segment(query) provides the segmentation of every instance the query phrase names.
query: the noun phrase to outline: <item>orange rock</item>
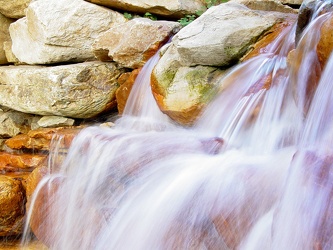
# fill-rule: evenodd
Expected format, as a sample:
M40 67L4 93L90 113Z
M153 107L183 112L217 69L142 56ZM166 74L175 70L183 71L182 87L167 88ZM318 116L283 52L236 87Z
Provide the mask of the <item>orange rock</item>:
M241 60L241 62L243 62L261 54L267 52L267 47L280 35L282 31L288 27L292 26L294 23L296 18L291 18L294 16L290 16L290 19L286 20L283 22L275 24L260 40L253 45L252 44L251 49Z
M22 233L23 221L25 210L25 192L22 185L21 181L4 175L0 175L0 232L0 236L4 236L17 235Z
M329 19L322 24L321 30L320 39L317 46L317 52L318 58L322 68L324 68L329 57L330 56L333 49L333 15L331 15Z
M0 152L0 171L9 172L24 172L31 171L38 166L40 166L45 160L47 156L46 155L26 154L16 154L4 152Z
M127 100L131 91L133 85L136 79L142 68L139 68L132 71L133 72L128 72L123 74L119 77L118 82L120 85L121 86L117 89L116 94L117 105L119 114L122 114L124 110Z
M74 138L83 127L79 126L80 127L70 127L48 128L40 128L35 130L31 130L26 134L21 134L9 139L5 141L6 146L12 149L21 149L44 150L49 150L52 139L61 139L61 148L69 148L71 143Z

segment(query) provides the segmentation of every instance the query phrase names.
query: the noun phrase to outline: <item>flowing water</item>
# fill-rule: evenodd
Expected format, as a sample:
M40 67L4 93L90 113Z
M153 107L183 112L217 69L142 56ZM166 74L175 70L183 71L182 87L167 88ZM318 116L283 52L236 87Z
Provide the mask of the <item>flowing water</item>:
M288 28L267 48L265 53L236 67L220 83L229 85L207 108L194 127L184 128L176 125L158 109L149 87L149 78L152 68L158 60L158 55L146 64L135 84L122 117L116 121L113 129L95 126L84 129L75 139L62 166L51 166L52 173L43 179L35 194L48 190L48 216L39 222L42 229L37 234L54 249L97 249L137 250L158 249L270 249L276 250L333 249L332 229L333 225L332 201L333 181L332 162L333 118L333 58L331 57L322 72L318 87L308 93L307 88L313 70L318 70L317 58L314 52L318 41L318 32L322 24L332 13L315 16L301 38L294 57L302 60L297 70L287 67L287 54L294 46L295 25ZM271 85L265 87L261 80L267 77L271 78Z

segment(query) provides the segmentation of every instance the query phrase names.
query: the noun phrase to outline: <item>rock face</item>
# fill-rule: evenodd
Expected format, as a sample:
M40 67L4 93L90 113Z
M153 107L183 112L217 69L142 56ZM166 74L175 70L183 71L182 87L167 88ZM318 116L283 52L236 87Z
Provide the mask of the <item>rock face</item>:
M25 16L25 10L28 6L31 1L32 0L17 0L13 1L9 0L0 0L0 13L10 18L14 18L17 19L22 17Z
M223 76L224 71L213 67L204 66L188 67L179 67L179 62L172 57L168 57L167 53L171 53L174 48L172 44L167 52L156 66L151 77L151 84L153 93L158 105L162 111L174 120L185 125L191 125L196 119L201 112L202 109L207 103L216 93L218 89L218 79Z
M251 9L257 10L270 11L276 11L284 13L290 13L295 14L298 12L297 10L292 8L287 5L282 4L280 1L276 0L230 0L233 2L243 4Z
M255 41L275 24L280 20L281 16L276 15L272 15L267 12L257 11L249 9L242 5L235 3L227 3L211 8L200 17L177 33L173 39L171 44L162 57L154 69L152 76L152 89L156 100L161 110L175 120L183 124L192 124L203 108L212 98L217 91L224 87L218 85L219 79L223 78L223 71L215 66L229 66L233 63L239 60Z
M161 0L87 0L87 1L115 9L120 9L126 11L143 14L147 12L158 15L162 16L167 17L179 18L187 14L195 14L199 10L205 9L204 2L199 0L171 0L167 1Z
M154 55L161 46L168 41L170 37L180 30L181 26L178 22L162 21L153 21L147 18L136 18L123 24L117 25L99 36L93 45L94 52L97 58L103 61L114 61L127 68L135 68L142 67L149 58Z
M248 9L243 5L231 2L212 7L196 20L181 30L172 40L178 54L181 65L186 66L206 65L207 66L229 66L237 61L246 51L251 44L256 41L259 37L279 20L279 16L266 12L262 12Z
M16 235L22 230L24 211L25 213L24 202L24 190L21 181L2 175L0 175L0 208L1 206L0 213L0 236Z
M0 14L0 44L2 45L4 42L9 41L10 41L9 28L10 24L14 22L14 20L6 17L4 15ZM3 48L3 46L1 46L0 49L0 64L7 64L8 62L7 58L6 57L5 51ZM0 5L1 7L1 3L0 1Z
M17 111L11 110L0 109L0 138L7 138L15 136L20 133L25 133L31 129L31 125L35 116L28 114L22 113Z
M31 3L27 9L26 17L18 20L10 26L10 34L12 38L12 51L19 61L29 64L47 64L63 62L81 62L94 59L94 56L91 50L91 46L94 40L98 35L107 30L115 24L127 21L120 13L80 0L39 0Z
M131 72L124 73L121 77L119 77L118 81L120 85L116 92L117 106L117 107L119 114L122 114L123 112L128 98L134 83L137 77L141 70L141 68L137 69L136 69Z
M321 28L320 37L320 39L317 46L317 53L320 64L322 68L324 68L333 50L333 16L331 15L329 19L324 22Z
M114 63L90 62L76 64L50 67L40 66L10 66L0 68L0 104L22 112L44 115L54 115L78 118L87 118L92 117L113 106L114 106L115 92L118 87L117 78L123 72L118 69Z

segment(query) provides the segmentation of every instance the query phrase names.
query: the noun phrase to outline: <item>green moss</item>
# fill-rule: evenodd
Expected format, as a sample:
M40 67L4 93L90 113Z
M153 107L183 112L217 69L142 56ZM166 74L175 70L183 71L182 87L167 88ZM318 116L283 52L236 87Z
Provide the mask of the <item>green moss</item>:
M159 89L162 95L164 96L166 95L165 91L170 85L172 83L177 71L178 70L172 69L168 69L167 71L166 69L158 80Z
M206 103L211 100L213 96L215 96L217 89L216 84L214 84L214 76L216 72L217 69L212 67L197 66L192 70L186 74L185 78L188 83L190 88L191 88L191 91L198 93L199 97L199 101L202 103Z

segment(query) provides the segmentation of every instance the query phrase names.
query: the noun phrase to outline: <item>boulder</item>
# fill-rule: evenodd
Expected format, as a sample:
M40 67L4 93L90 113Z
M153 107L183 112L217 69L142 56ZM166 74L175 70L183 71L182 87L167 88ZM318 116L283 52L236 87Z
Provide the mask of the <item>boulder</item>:
M112 26L127 21L120 13L80 0L39 0L31 3L27 9L26 18L19 19L10 26L10 33L12 40L12 51L19 61L29 64L49 64L63 62L81 62L94 59L94 55L91 50L91 46L96 37L103 32L111 28Z
M185 125L191 125L196 119L205 105L211 100L218 90L219 79L224 76L224 71L215 67L204 66L188 67L181 66L178 60L177 53L175 53L176 47L171 45L155 67L152 73L151 80L152 91L159 107L165 113L174 120Z
M320 64L322 68L324 68L333 50L333 17L331 14L330 17L325 21L321 27L320 32L320 38L317 47L317 53Z
M98 114L115 106L115 92L118 87L117 78L123 71L118 69L114 63L92 62L82 63L48 67L44 66L27 66L29 65L0 67L0 105L6 106L18 111L42 115L53 115L77 118L89 118Z
M10 24L14 22L15 20L8 18L5 16L1 14L0 15L0 54L0 64L7 64L8 62L7 58L6 57L5 51L3 47L3 43L7 41L10 41L9 28ZM0 1L0 5L1 7L1 3Z
M172 41L176 48L181 65L186 66L194 66L198 65L213 66L230 66L236 62L245 54L249 46L258 40L258 38L262 35L276 23L282 19L280 14L273 12L267 12L252 10L243 5L231 2L209 8L206 12L175 35Z
M167 1L161 0L87 0L87 1L115 9L120 9L120 10L143 14L148 12L152 14L173 18L178 18L182 17L187 14L195 14L199 10L205 9L204 1L198 0L171 0Z
M95 41L93 45L94 54L99 59L103 61L114 61L127 68L135 68L142 67L150 57L154 55L161 46L169 40L169 38L180 30L181 26L178 22L162 21L154 21L147 18L136 18L123 24L117 25L100 35Z
M250 8L251 9L255 10L272 11L276 11L284 13L288 13L297 14L298 12L298 10L294 9L287 5L281 3L280 1L276 0L230 0L233 2L239 3L244 5Z
M21 181L4 175L0 175L0 208L1 206L0 213L0 236L4 236L17 235L22 232L23 224L23 218L25 210L24 208L25 198L25 193Z
M13 1L9 0L0 0L0 13L6 16L6 17L18 19L25 16L25 11L29 4L32 0L17 0Z

